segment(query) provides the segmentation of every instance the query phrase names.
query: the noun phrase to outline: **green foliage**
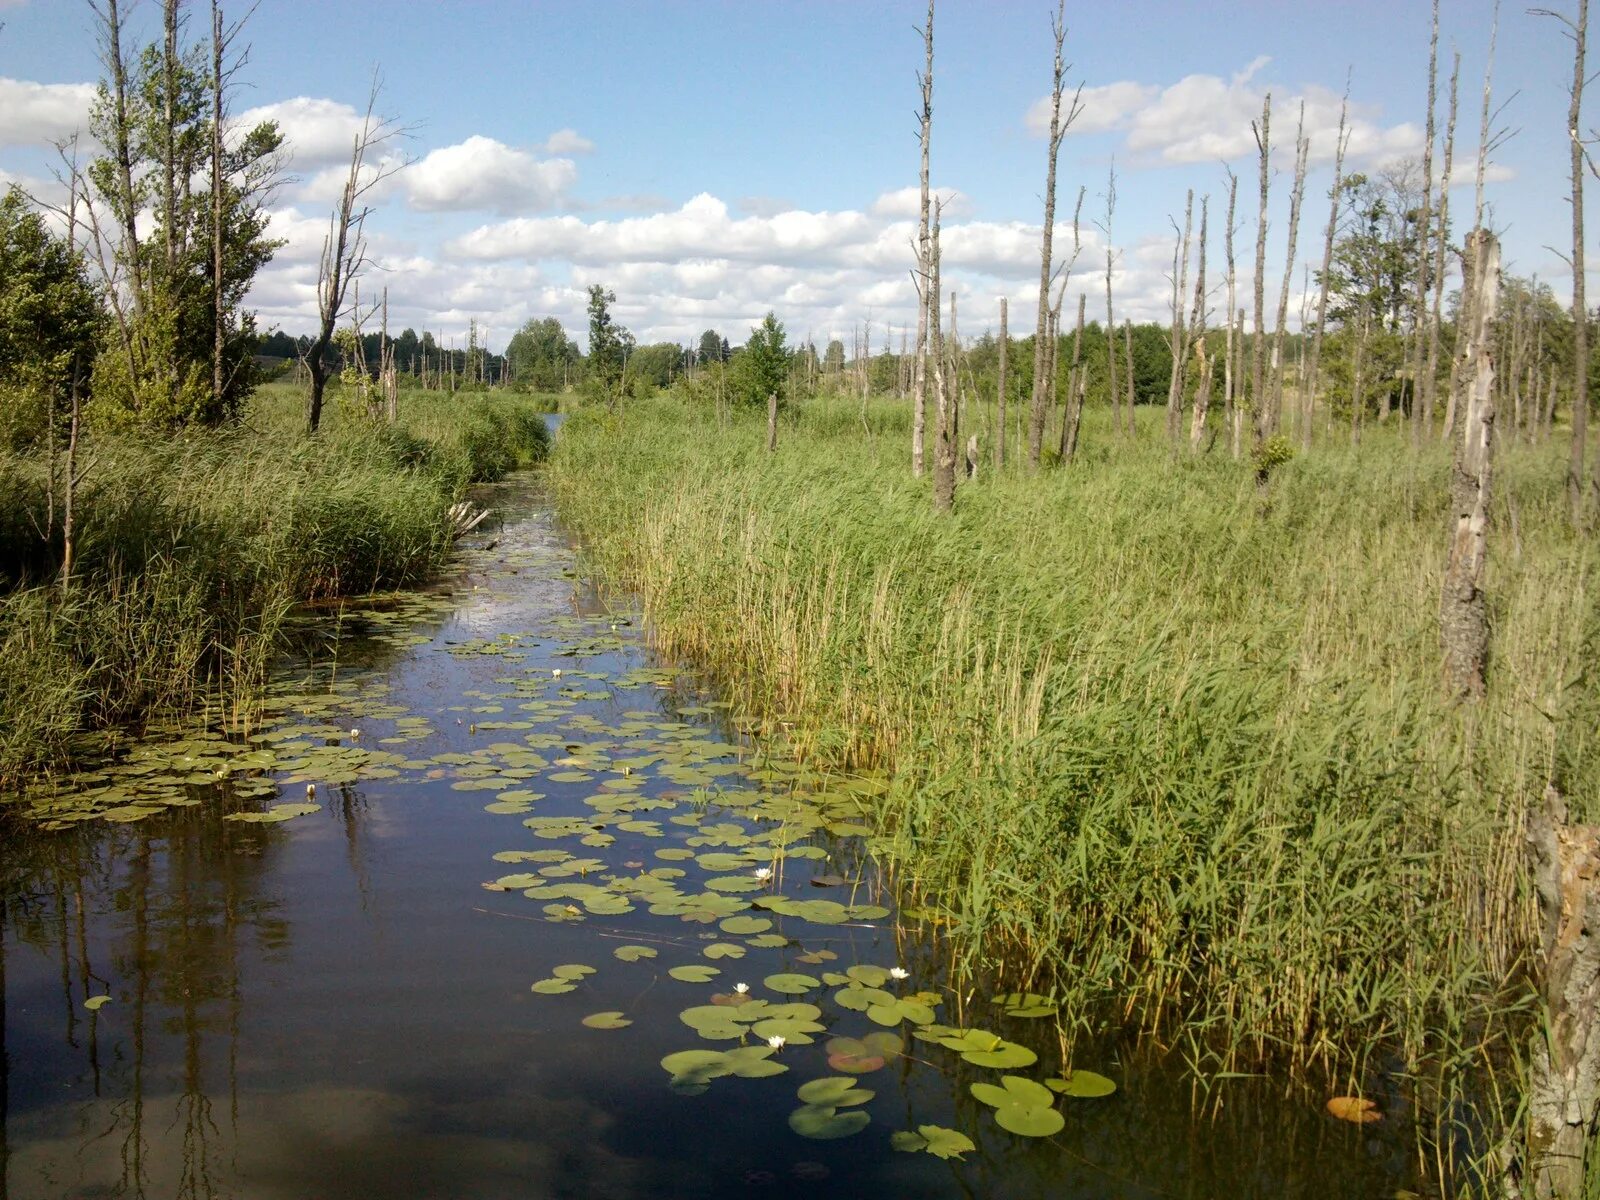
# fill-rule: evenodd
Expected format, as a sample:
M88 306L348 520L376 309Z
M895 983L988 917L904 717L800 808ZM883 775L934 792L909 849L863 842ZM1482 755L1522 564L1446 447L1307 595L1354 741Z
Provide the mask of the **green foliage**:
M86 278L81 259L65 241L52 235L39 213L32 212L21 192L13 186L0 200L0 447L20 448L43 439L51 422L63 423L75 373L84 387L102 322L98 299Z
M616 300L615 293L593 284L589 290L588 312L590 321L587 363L590 379L598 386L602 399L611 403L619 393L624 371L627 351L634 345L632 335L625 329L615 324L609 308Z
M696 360L698 365L704 366L725 362L731 357L726 341L712 329L707 329L702 334L696 347Z
M120 317L94 368L94 410L105 424L168 429L191 424L212 426L236 418L257 382L255 318L242 305L253 280L281 243L267 237L266 198L278 173L282 135L270 121L225 139L214 196L209 82L205 46L183 47L169 64L159 44L145 48L130 74L126 108L119 108L111 87L103 81L90 116L90 132L107 152L89 164L87 175L106 229L119 231L113 253L123 283L111 297ZM214 198L220 199L222 256L220 279L213 276ZM218 301L221 309L221 384L215 386L213 367ZM135 223L153 217L149 231L135 235ZM117 147L127 146L127 162L119 162Z
M730 377L730 391L734 398L745 405L765 407L769 396L777 392L781 404L785 402L786 384L789 355L785 345L785 332L783 326L770 311L759 326L755 327L742 351L734 360Z
M506 358L510 366L514 386L519 390L559 391L564 387L581 357L578 345L568 337L559 320L554 317L531 319L511 338L506 350Z
M1252 461L1255 467L1258 480L1263 482L1267 480L1275 469L1292 460L1295 453L1293 445L1285 435L1279 434L1269 438L1252 451Z

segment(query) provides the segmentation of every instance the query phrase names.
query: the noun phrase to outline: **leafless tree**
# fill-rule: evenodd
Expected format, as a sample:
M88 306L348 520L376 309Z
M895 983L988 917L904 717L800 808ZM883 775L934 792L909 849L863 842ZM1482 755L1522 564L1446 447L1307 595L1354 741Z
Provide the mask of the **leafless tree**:
M955 467L956 457L951 373L946 369L944 347L940 329L940 274L941 270L940 229L942 221L942 201L935 200L931 243L931 274L928 283L928 300L930 351L936 409L933 500L935 512L949 512L953 506L955 487Z
M372 211L366 201L376 187L406 164L400 158L368 162L383 147L405 131L394 120L377 116L375 110L381 86L375 77L371 88L361 128L354 138L346 178L332 216L319 263L317 290L319 321L318 334L304 355L311 381L307 413L307 430L314 434L320 426L327 376L325 356L341 317L348 312L347 299L351 287L368 265L365 221Z
M934 0L929 0L927 17L924 29L925 67L919 78L922 101L920 113L920 212L915 279L919 300L916 362L913 391L912 465L914 476L921 478L925 468L925 442L929 304L928 285L932 277L930 235L930 176L929 159L932 111L933 77Z
M1304 399L1301 439L1303 449L1310 450L1313 434L1313 419L1320 382L1320 363L1326 323L1333 249L1336 236L1343 181L1344 156L1348 145L1347 121L1349 93L1348 75L1336 139L1335 161L1332 187L1330 191L1330 207L1324 242L1317 313Z
M1060 0L1057 13L1052 16L1052 32L1054 43L1052 98L1047 157L1047 173L1041 247L1041 266L1034 352L1034 375L1029 421L1028 464L1036 470L1040 464L1046 415L1051 405L1052 380L1049 370L1049 330L1051 313L1050 296L1053 281L1052 266L1052 246L1056 193L1056 178L1059 147L1066 132L1081 111L1081 87L1074 95L1064 115L1062 111L1063 87L1067 66L1063 57L1065 33L1064 0Z
M1102 227L1106 242L1106 270L1105 274L1107 355L1109 391L1114 430L1119 436L1122 432L1121 409L1118 381L1113 302L1113 279L1114 257L1112 228L1116 201L1116 175L1113 161L1108 173L1105 218ZM1131 412L1129 416L1131 433Z
M1265 263L1268 223L1268 210L1270 179L1270 130L1271 92L1265 95L1261 120L1252 124L1259 155L1259 191L1258 224L1254 270L1254 334L1252 346L1251 409L1253 420L1253 445L1258 451L1269 434L1268 406L1264 401L1266 356L1265 319Z
M1295 175L1290 197L1289 224L1283 280L1280 291L1271 351L1271 373L1270 432L1277 433L1281 419L1283 380L1282 345L1285 333L1290 290L1296 261L1298 229L1309 153L1309 140L1304 133L1304 105L1302 101L1296 130Z
M1209 195L1202 198L1197 268L1193 305L1190 322L1190 343L1194 348L1200 368L1190 432L1191 451L1196 452L1200 450L1211 398L1212 365L1207 353L1207 293L1206 280Z
M1237 459L1241 451L1237 416L1238 408L1236 391L1239 380L1235 368L1235 355L1236 263L1234 246L1235 222L1238 179L1232 170L1224 167L1230 187L1225 234L1226 290L1224 368L1224 419L1233 455Z
M1448 227L1455 132L1458 109L1458 92L1461 58L1459 50L1454 56L1450 85L1446 131L1439 197L1439 212L1435 237L1432 276L1433 298L1429 317L1427 363L1424 371L1422 401L1425 432L1431 432L1436 395L1448 242Z
M1426 320L1428 273L1426 269L1432 217L1433 154L1436 135L1437 73L1439 25L1439 0L1433 0L1431 24L1425 135L1422 163L1422 179L1423 193L1418 224L1419 236L1419 259L1413 308L1413 335L1410 350L1409 372L1412 383L1412 421L1414 440L1420 444L1424 429L1424 407L1422 403L1422 375L1426 360Z
M1193 190L1189 189L1186 195L1184 224L1180 232L1173 221L1175 236L1170 300L1171 324L1169 339L1171 363L1166 411L1166 429L1168 439L1176 450L1180 432L1181 410L1185 390L1188 352L1188 337L1184 319L1184 306L1187 296L1187 281L1192 223Z

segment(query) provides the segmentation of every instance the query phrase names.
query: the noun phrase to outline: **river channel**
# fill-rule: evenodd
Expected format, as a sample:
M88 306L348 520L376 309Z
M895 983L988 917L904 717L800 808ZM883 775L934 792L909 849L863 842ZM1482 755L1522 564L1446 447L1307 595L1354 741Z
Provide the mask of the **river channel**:
M225 715L156 732L8 825L1 861L0 1200L82 1197L407 1198L1392 1196L1417 1184L1414 1152L1393 1125L1350 1126L1269 1085L1195 1112L1196 1091L1180 1070L1149 1066L1111 1040L1079 1047L1067 1071L1045 997L956 995L937 971L937 944L900 917L868 853L878 778L831 776L794 762L690 671L652 657L636 614L594 589L533 474L485 491L497 511L440 587L385 605L316 614L272 687L265 721L242 733Z

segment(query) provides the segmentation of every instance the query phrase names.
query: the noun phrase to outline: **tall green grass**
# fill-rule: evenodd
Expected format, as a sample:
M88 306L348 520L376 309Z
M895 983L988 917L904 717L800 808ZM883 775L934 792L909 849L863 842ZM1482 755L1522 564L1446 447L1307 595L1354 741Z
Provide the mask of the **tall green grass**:
M727 425L669 400L633 406L621 421L590 413L570 417L551 462L560 508L601 566L641 593L657 643L714 669L808 753L836 762L887 764L896 777L880 845L906 893L943 915L959 976L1058 991L1076 1023L1126 1022L1181 1048L1203 1072L1285 1061L1359 1076L1377 1054L1433 1069L1507 1051L1531 994L1521 979L1532 914L1521 876L1524 818L1543 790L1580 671L1583 629L1594 622L1597 550L1566 526L1557 454L1512 449L1501 468L1490 584L1494 654L1488 698L1459 707L1441 692L1436 617L1445 546L1446 453L1373 437L1357 451L1333 445L1279 467L1266 491L1225 455L1173 457L1152 427L1125 445L1090 414L1077 463L1039 475L986 471L942 521L910 471L901 410L829 400L804 407L768 456L756 421ZM1575 811L1600 814L1600 779L1569 779Z
M542 419L530 404L479 398L454 406L409 404L411 419L392 426L344 415L314 438L300 432L300 397L287 389L268 390L242 427L170 438L90 434L81 460L91 464L77 498L77 555L71 587L58 586L59 536L48 542L47 465L38 457L0 456L0 785L69 756L87 731L109 728L156 709L187 708L220 687L247 695L263 676L284 617L297 601L410 586L436 572L451 549L448 509L470 482L494 479L543 455L549 442Z

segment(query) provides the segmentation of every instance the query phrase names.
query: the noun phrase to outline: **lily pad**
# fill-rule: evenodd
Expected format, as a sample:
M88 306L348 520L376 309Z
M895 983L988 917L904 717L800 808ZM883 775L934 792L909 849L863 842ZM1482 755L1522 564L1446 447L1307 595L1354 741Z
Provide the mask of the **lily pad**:
M658 952L654 948L638 945L625 945L615 949L612 954L621 961L632 962L657 957Z
M959 1131L929 1124L918 1126L915 1131L898 1131L891 1136L891 1145L894 1150L906 1152L926 1152L942 1159L960 1159L967 1153L976 1149L971 1139Z
M1054 1096L1050 1090L1034 1081L1020 1076L1008 1075L1002 1077L1001 1087L985 1083L970 1084L971 1094L981 1102L995 1109L996 1123L1009 1132L1026 1137L1049 1137L1064 1128L1064 1118L1053 1108Z
M1052 1078L1045 1081L1048 1087L1059 1094L1079 1098L1099 1098L1111 1095L1117 1090L1115 1082L1103 1075L1091 1071L1076 1070L1071 1072L1064 1078Z
M794 995L802 994L821 986L820 980L808 975L793 973L778 973L766 977L764 983L767 988L778 993Z
M682 982L691 983L707 983L721 973L719 968L701 964L687 964L668 969L669 976Z
M1051 998L1032 993L1003 993L992 998L991 1003L1000 1006L1005 1015L1030 1019L1044 1018L1056 1014L1059 1010L1059 1003Z
M851 1107L866 1103L877 1094L872 1090L858 1087L854 1079L842 1076L817 1078L802 1085L797 1090L797 1097L807 1105L841 1108Z
M831 1106L819 1106L807 1104L791 1112L788 1119L789 1126L796 1133L807 1138L817 1140L833 1140L857 1134L870 1123L869 1114L858 1109L842 1112Z
M91 1012L97 1011L112 999L109 995L102 994L87 998L83 1003L83 1007Z
M590 1028L605 1030L612 1030L626 1027L634 1023L629 1019L625 1018L622 1012L598 1012L583 1018L582 1024Z

